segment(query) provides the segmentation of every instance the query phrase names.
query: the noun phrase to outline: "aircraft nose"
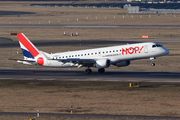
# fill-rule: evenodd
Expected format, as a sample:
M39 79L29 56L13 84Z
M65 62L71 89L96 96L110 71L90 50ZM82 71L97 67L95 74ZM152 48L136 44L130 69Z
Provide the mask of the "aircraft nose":
M165 48L164 47L164 52L165 54L169 54L169 50Z

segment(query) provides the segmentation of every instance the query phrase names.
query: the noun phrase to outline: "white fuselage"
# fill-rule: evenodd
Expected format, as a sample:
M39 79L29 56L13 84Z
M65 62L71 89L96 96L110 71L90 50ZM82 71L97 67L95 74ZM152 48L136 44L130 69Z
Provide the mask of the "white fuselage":
M118 67L121 67L130 65L130 61L133 60L140 59L149 58L152 60L156 58L154 57L157 57L165 55L169 53L169 50L168 50L162 46L156 43L151 42L132 44L123 45L110 47L106 47L93 49L80 50L74 51L49 54L45 52L38 50L28 38L22 33L11 33L11 35L17 35L22 52L24 56L24 59L13 59L21 63L31 65L36 65L50 67L79 67L77 68L84 67L88 67L85 71L85 73L89 74L93 71L89 68L91 67L95 67L97 68L99 73L104 73L106 68L110 67L110 65L114 65ZM155 66L155 63L152 62L151 66Z
M148 58L161 56L165 55L169 53L169 51L165 48L156 43L150 42L148 42L144 43L130 44L124 45L109 47L107 47L91 49L82 50L65 52L51 54L51 60L46 61L44 65L42 66L57 67L75 67L80 65L78 64L70 62L63 62L59 60L76 59L93 59L95 60L106 59L110 60L110 63L113 64L117 63L121 61L128 60L132 60Z

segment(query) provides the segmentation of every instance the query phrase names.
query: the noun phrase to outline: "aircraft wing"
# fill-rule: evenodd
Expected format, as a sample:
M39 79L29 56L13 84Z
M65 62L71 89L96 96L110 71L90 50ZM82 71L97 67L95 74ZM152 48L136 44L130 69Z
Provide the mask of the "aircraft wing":
M78 63L76 62L81 63L95 63L95 60L93 59L85 59L73 58L75 59L71 58L73 59L53 59L55 60L63 62L70 62L75 63L73 62Z
M97 61L94 59L81 59L77 58L73 58L71 59L53 59L55 60L66 63L67 62L71 62L75 64L80 64L78 65L86 67L89 66L93 66L93 64Z

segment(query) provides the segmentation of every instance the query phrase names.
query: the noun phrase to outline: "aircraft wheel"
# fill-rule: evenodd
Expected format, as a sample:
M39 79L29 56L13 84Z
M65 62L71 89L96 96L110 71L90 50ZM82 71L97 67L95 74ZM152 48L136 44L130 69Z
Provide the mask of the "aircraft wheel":
M101 68L99 69L98 70L99 73L104 73L105 71L105 69L103 68Z
M155 63L150 64L153 66L155 66Z
M85 72L87 74L91 74L92 72L92 70L90 69L86 69Z

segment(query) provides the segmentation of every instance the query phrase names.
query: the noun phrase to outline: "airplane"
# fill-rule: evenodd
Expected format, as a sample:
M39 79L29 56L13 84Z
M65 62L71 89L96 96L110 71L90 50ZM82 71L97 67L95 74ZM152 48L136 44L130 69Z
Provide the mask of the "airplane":
M20 63L30 65L35 65L49 67L64 68L71 67L75 67L79 68L82 67L86 67L85 73L90 75L92 71L89 67L93 67L97 68L99 73L104 73L106 68L110 67L110 65L115 65L113 66L121 67L130 65L130 61L133 60L150 58L152 62L151 66L155 66L155 63L152 61L157 57L169 54L169 50L162 46L157 43L152 42L148 42L132 44L122 45L118 46L106 47L91 49L73 51L56 53L51 53L51 54L38 50L30 40L22 33L11 33L11 35L17 35L22 52L24 56L24 59L13 59Z

